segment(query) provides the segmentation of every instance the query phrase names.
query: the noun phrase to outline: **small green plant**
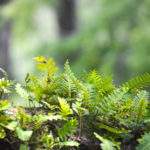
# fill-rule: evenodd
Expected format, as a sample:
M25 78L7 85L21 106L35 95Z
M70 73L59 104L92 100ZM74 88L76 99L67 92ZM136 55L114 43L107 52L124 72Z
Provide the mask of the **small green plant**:
M17 93L28 102L28 106L24 107L19 106L17 107L12 106L9 102L9 96L7 95L8 100L3 100L3 95L11 92L11 87L13 82L8 80L7 74L2 70L6 77L0 79L0 139L7 139L8 142L18 143L18 149L21 150L29 148L34 150L38 149L43 150L64 150L72 149L76 150L80 141L82 144L83 137L87 140L93 138L96 142L97 137L100 141L100 147L104 150L112 150L114 149L123 150L128 148L135 149L136 145L138 150L146 146L145 141L149 140L149 134L150 130L149 126L150 118L150 109L149 92L141 89L150 85L150 75L147 73L129 81L117 88L113 83L112 77L102 77L95 70L91 71L78 79L72 71L67 60L65 64L65 72L61 75L56 74L57 68L51 57L48 61L43 56L34 58L37 63L37 67L42 73L41 77L34 76L28 73L25 78L25 84L23 85L16 83L15 88ZM138 144L138 139L143 137L139 145ZM131 144L134 139L135 145Z

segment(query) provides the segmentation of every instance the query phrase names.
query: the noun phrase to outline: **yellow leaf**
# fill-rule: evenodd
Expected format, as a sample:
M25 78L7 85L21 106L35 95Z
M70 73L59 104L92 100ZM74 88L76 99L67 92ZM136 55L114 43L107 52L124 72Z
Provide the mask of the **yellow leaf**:
M45 76L43 76L43 82L44 80L47 84L47 80Z
M54 72L58 70L57 66L56 68L55 68L50 71L49 70L49 74L53 74Z
M47 62L45 58L43 57L45 56L38 56L40 57L35 57L34 60L40 62Z

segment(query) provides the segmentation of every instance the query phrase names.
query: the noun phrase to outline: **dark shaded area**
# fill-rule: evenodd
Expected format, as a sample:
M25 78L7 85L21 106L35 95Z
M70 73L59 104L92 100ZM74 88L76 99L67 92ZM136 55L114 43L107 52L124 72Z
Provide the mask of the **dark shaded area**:
M61 37L65 37L70 35L75 31L76 27L76 23L75 8L75 0L61 0L59 4L57 9L58 19L58 23L60 35Z
M81 144L79 146L77 149L78 150L101 150L100 145L99 143L96 143L92 141L90 141L91 139L82 138L82 136L79 140L77 137L72 137L71 139L76 141Z
M76 30L76 25L77 21L76 16L76 4L75 0L61 0L58 5L57 10L57 17L59 29L60 38L65 41L65 40L67 41L68 40L70 36L74 34ZM60 64L62 64L63 65L68 58L71 62L75 62L78 59L79 55L78 51L76 49L76 51L68 53L64 55L64 51L59 51L59 52L58 56ZM60 56L62 57L59 58L59 56Z
M12 0L0 0L0 5L4 5Z
M0 67L2 68L7 72L9 73L7 74L10 74L9 67L9 54L10 38L11 30L12 22L13 21L9 20L3 23L3 24L0 28ZM0 72L0 77L2 77L2 75Z
M9 54L10 38L12 23L12 21L10 20L4 21L3 18L2 19L0 15L0 21L1 19L0 24L0 67L4 69L7 73L8 71L8 74L10 74L9 61ZM0 7L2 7L6 4L12 0L0 0ZM0 71L0 77L2 77L2 73Z
M17 143L10 143L7 141L5 140L7 139L1 139L0 142L0 150L17 150L20 148L15 144Z

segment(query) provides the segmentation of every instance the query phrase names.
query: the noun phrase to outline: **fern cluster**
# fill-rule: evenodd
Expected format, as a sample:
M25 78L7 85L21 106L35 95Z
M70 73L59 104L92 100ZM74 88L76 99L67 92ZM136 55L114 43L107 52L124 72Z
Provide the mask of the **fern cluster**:
M128 141L136 140L137 143L139 138L142 138L138 147L136 144L138 150L146 147L146 142L148 141L150 129L149 127L150 117L149 113L150 109L149 93L143 89L141 89L150 85L150 74L147 73L127 82L118 88L113 83L112 76L108 77L102 77L94 70L86 74L81 78L77 78L73 72L72 73L68 60L65 65L65 72L60 75L56 74L57 68L52 58L47 61L43 56L34 58L37 62L37 68L44 73L39 78L28 73L25 79L25 85L16 84L15 88L17 93L29 104L25 107L14 107L6 100L0 102L0 139L6 139L8 131L12 132L10 140L14 137L14 142L20 141L20 150L22 150L26 147L29 147L33 149L40 148L41 150L56 149L62 149L62 147L75 146L75 147L79 145L78 141L82 139L82 137L93 138L97 138L102 142L100 145L103 150L108 149L124 149L124 145L128 145L125 149L129 146ZM6 73L2 70L6 74L4 78L0 79L0 98L2 99L2 94L10 92L11 83L8 79ZM11 112L15 109L15 113ZM69 139L75 139L73 141Z

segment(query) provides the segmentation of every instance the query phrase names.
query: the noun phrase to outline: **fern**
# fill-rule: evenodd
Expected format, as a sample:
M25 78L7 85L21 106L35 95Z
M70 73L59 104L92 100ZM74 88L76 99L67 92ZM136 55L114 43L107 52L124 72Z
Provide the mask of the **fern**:
M95 84L97 88L98 87L99 87L101 83L102 78L101 77L94 69L91 73L89 73L88 77L87 82L91 84Z
M5 79L6 78L1 78L0 81L0 99L2 95L2 94L6 93L10 93L10 89L9 88L11 84L10 85L10 81Z
M142 138L140 141L140 143L136 148L136 150L149 150L150 148L150 141L149 143L150 139L150 133L146 133Z
M67 135L72 136L75 131L76 133L77 124L78 126L78 121L75 119L73 119L69 121L60 128L58 130L58 134L61 140L68 138L67 137Z
M85 104L91 111L96 113L97 110L93 108L98 107L96 108L100 107L97 105L101 104L100 105L102 104L103 106L103 102L100 101L102 101L106 98L107 98L108 95L112 94L115 89L115 87L112 83L112 77L106 78L102 78L95 70L91 72L88 76L86 82L88 82L84 84L84 86L81 85L85 99ZM103 109L105 109L104 107ZM101 111L100 109L99 111Z
M122 87L120 85L120 88L125 87L124 88L128 91L139 89L143 89L142 88L150 86L150 74L148 73L144 74L140 76L137 76L137 77L130 80L128 81L130 82L126 82L126 83L122 85Z
M64 141L66 142L61 142L53 144L52 147L59 146L64 147L62 146L67 146L71 147L74 146L78 147L79 145L79 143L75 141Z
M96 137L97 138L101 141L102 141L101 145L100 143L102 150L116 150L115 146L114 148L114 143L111 141L107 139L105 139L97 134L98 133L94 133L94 134Z
M55 62L51 62L53 61L53 58L51 58L47 61L42 55L41 57L35 58L33 59L39 62L41 63L37 63L37 67L38 69L49 73L49 75L54 73L54 72L58 70L57 66L56 68L55 66Z
M86 88L84 84L80 84L80 85L82 89L82 93L84 101L85 106L89 106L90 104L90 96L87 88Z
M127 133L130 131L128 131L123 128L121 129L117 128L113 128L108 126L101 123L96 123L96 125L99 129L100 128L104 129L110 132L116 134L120 134Z
M20 84L17 84L15 88L17 93L23 98L26 100L30 99L29 98L29 93L27 93L27 91L22 88Z
M66 101L65 99L58 97L59 103L60 103L60 107L61 107L59 112L58 113L64 116L65 116L69 115L73 113L72 110L69 105Z
M106 77L102 78L101 84L99 88L98 89L98 94L100 99L102 99L107 96L113 93L114 90L116 90L115 85L113 85L113 81L112 77L114 76L109 76L111 77Z
M121 111L121 105L125 104L126 100L126 90L122 90L118 89L116 91L115 89L111 95L109 95L99 102L96 107L98 111L104 115L110 115Z
M58 95L63 97L63 96L67 95L68 89L67 84L66 86L65 76L63 75L62 75L55 77L51 78L51 82L47 85L44 86L45 90L45 92L44 90L45 94L52 93L51 96L53 94L54 95Z
M77 89L81 88L80 87L80 82L79 81L75 76L71 70L69 64L68 60L67 59L65 66L65 71L67 75L69 78L69 80L70 78L72 82L73 82Z
M109 94L111 94L112 91L115 90L115 87L112 83L112 76L103 78L94 70L88 75L88 77L87 82L92 85L95 90L96 88L96 91L99 97L100 98L102 99L103 98Z
M146 116L146 110L149 94L149 93L145 91L140 91L142 92L138 93L136 97L133 101L133 112L135 113L136 117L136 122L138 123L140 119L144 116Z
M8 80L8 75L6 71L4 69L0 68L0 70L4 75L6 80Z
M14 87L14 85L15 81L12 81L8 80L8 76L6 71L1 68L0 67L0 71L4 74L5 77L1 78L0 81L0 99L4 99L3 94L5 94L6 92L7 96L8 97L10 92L11 92Z
M29 125L32 121L32 117L31 116L26 114L26 112L25 114L19 106L18 108L18 113L16 117L16 119L19 119L19 124L24 128L25 126L26 128L28 124Z

